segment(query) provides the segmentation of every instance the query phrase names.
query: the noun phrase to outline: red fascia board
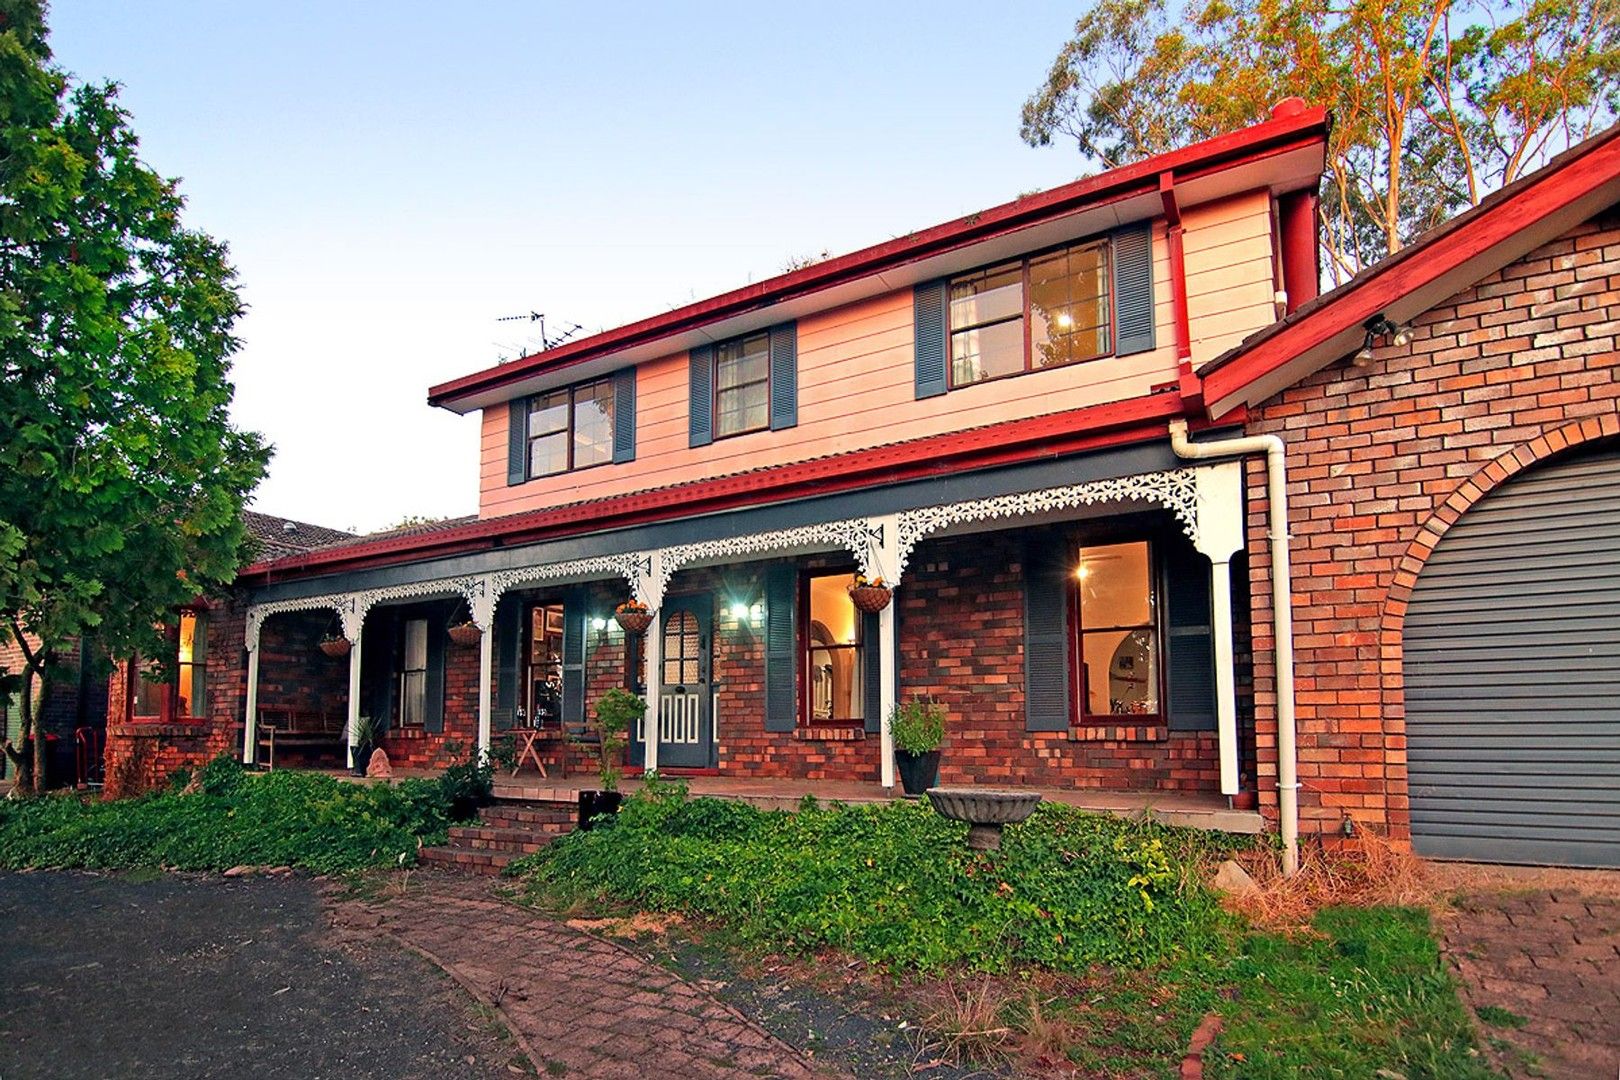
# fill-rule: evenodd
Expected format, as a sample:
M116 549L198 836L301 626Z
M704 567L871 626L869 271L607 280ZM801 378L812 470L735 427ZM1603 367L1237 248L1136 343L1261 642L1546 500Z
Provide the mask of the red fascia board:
M1272 120L1021 199L636 322L432 386L427 401L433 407L540 374L873 275L884 270L994 238L1054 218L1138 195L1158 193L1160 173L1174 171L1178 183L1308 146L1326 139L1327 121L1325 108L1308 108L1296 116Z
M1056 457L1164 436L1169 419L1187 417L1189 411L1176 393L1163 393L920 439L853 453L614 498L491 519L453 529L311 552L301 557L254 564L240 572L237 583L251 585L535 543L548 540L953 473Z
M1534 222L1561 210L1620 176L1620 125L1586 147L1553 164L1540 177L1530 177L1518 191L1503 191L1503 198L1458 217L1450 228L1444 226L1432 237L1386 259L1336 291L1322 296L1320 304L1302 312L1296 322L1283 321L1277 330L1215 359L1201 374L1205 401L1221 401L1241 393L1245 387L1321 344L1383 312L1390 304L1478 258Z

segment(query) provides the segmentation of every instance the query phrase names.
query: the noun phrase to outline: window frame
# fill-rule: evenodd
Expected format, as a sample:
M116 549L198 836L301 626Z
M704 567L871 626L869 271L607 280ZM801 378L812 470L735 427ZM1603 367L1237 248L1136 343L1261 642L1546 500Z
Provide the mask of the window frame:
M956 391L1043 371L1057 370L1109 358L1118 352L1113 240L1109 235L1065 242L969 269L945 277L945 362L947 391ZM1033 359L1031 309L1031 268L1034 263L1057 252L1094 246L1103 253L1102 277L1106 284L1104 321L1107 329L1106 347L1103 351L1046 367L1034 366ZM1021 298L1020 318L1022 326L1023 364L1021 369L972 381L958 382L953 344L956 334L1012 321L1013 316L958 329L953 326L951 317L952 289L956 282L1015 264L1019 267Z
M617 389L614 376L610 375L531 394L525 400L524 474L526 482L574 473L613 464L613 450L617 435ZM612 428L607 442L608 452L606 459L578 466L575 461L577 429L576 418L580 391L596 389L605 385L609 390L607 414ZM542 399L564 393L568 394L567 423L564 429L537 435L533 431L533 418L536 403ZM566 448L566 466L559 470L541 473L535 473L533 451L535 439L554 436L558 434L564 435Z
M771 430L772 376L772 330L767 328L714 343L710 364L711 400L710 436L713 442ZM721 352L728 346L736 346L756 338L764 339L765 379L745 383L742 388L764 386L764 416L761 424L732 432L720 432L720 401L722 390L720 379ZM733 387L728 389L734 391L741 388Z
M1168 724L1168 636L1165 569L1160 553L1160 540L1154 531L1135 529L1119 532L1108 531L1071 538L1066 546L1072 554L1071 565L1078 565L1080 550L1084 548L1136 543L1147 544L1148 582L1153 595L1151 623L1086 628L1082 618L1080 583L1071 573L1067 575L1067 622L1070 663L1070 722L1073 727L1128 726L1163 726ZM1148 628L1154 632L1155 711L1146 713L1093 713L1088 710L1084 658L1084 637L1087 632Z
M813 620L811 616L811 584L813 579L825 577L845 577L859 574L859 568L852 564L800 570L798 577L796 634L797 700L796 719L798 728L846 728L864 730L868 717L817 719L812 716L811 672L810 659L812 648L810 629ZM854 696L865 711L865 682L871 644L865 637L865 614L855 607L855 626L859 641L857 645L834 647L855 650L859 658L859 677L855 679Z
M209 682L208 607L199 604L176 610L174 622L165 622L160 630L167 644L166 650L174 666L173 677L165 682L151 684L160 693L158 714L137 712L136 706L143 677L144 657L137 653L127 665L124 714L129 722L154 723L203 723L208 720L207 699ZM202 660L195 659L183 665L179 658L180 620L189 616L204 628ZM201 669L204 687L202 711L198 712L198 702L190 700L188 710L180 710L180 692L182 684L182 666Z
M392 722L401 731L422 731L426 730L429 673L432 667L430 637L434 633L435 621L426 615L416 616L407 614L398 620L393 677L395 684L394 704ZM418 622L424 625L422 668L406 668L410 625ZM421 716L414 722L406 721L406 703L407 677L413 674L420 675L421 695Z

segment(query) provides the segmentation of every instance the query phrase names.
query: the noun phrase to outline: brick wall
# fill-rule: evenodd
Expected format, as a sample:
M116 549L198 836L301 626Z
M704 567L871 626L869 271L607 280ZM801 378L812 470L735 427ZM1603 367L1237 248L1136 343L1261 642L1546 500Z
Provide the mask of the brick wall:
M1443 528L1490 488L1537 459L1620 433L1620 223L1612 215L1579 227L1417 318L1408 347L1384 346L1364 369L1337 362L1250 412L1249 431L1282 435L1288 446L1290 489L1302 831L1337 829L1346 814L1406 836L1409 826L1400 636L1405 594ZM1263 808L1275 815L1276 704L1263 467L1254 461L1248 470L1255 697Z
M77 640L64 647L52 676L42 685L36 678L31 687L34 698L34 718L47 735L71 742L80 726L98 726L106 708L106 685L94 673L81 671L81 658ZM21 691L8 698L0 697L0 741L9 739L15 744L21 737ZM22 648L15 640L7 640L0 648L0 671L19 675L24 669ZM12 767L8 758L0 754L0 777L12 777ZM70 755L65 751L58 765L64 768ZM38 640L30 636L30 648L37 648Z

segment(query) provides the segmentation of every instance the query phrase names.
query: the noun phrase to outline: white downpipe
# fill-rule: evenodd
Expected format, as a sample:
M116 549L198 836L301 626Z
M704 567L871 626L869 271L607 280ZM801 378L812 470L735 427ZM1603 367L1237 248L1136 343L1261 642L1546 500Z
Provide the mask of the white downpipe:
M1298 796L1293 647L1291 569L1289 547L1285 443L1276 435L1250 436L1198 443L1190 441L1186 421L1171 421L1169 431L1172 449L1183 459L1223 458L1256 453L1266 453L1268 484L1268 535L1272 569L1272 605L1274 646L1276 662L1278 787L1281 838L1283 842L1283 871L1291 877L1298 869Z

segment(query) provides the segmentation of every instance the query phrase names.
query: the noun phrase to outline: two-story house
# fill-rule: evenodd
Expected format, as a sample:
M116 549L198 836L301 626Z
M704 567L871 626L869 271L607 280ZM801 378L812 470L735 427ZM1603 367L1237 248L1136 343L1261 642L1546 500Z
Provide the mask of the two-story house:
M1500 713L1494 668L1524 675L1511 697L1558 691L1535 667L1557 643L1531 638L1521 652L1479 621L1514 609L1497 598L1454 612L1441 595L1416 642L1404 621L1424 592L1419 573L1465 507L1543 456L1616 434L1612 368L1588 340L1614 295L1583 286L1582 266L1620 264L1613 232L1594 222L1617 194L1614 133L1598 138L1327 296L1318 297L1317 203L1329 118L1293 99L1265 122L434 386L429 404L481 418L478 518L330 545L245 568L240 602L211 619L207 724L256 761L266 718L323 710L387 723L383 746L397 765L442 763L449 743L484 746L511 729L568 730L609 686L645 694L650 712L627 752L631 767L701 777L894 787L888 716L898 701L927 696L947 709L943 783L1039 787L1103 806L1148 801L1233 827L1338 832L1348 820L1415 836L1434 853L1604 862L1620 854L1620 805L1591 794L1592 826L1525 807L1524 781L1502 781L1501 768L1520 760L1554 761L1547 783L1596 792L1619 765L1585 766L1554 725L1537 735ZM1408 742L1402 646L1442 665L1423 668L1425 702L1452 695ZM1502 651L1476 667L1446 668L1445 626L1462 627ZM893 600L870 613L851 603L857 576L882 580ZM634 599L652 614L644 633L626 633L613 612ZM1584 666L1620 683L1612 648ZM1542 595L1547 574L1524 578L1514 596ZM1419 761L1433 797L1420 809ZM1553 381L1522 388L1514 372ZM543 741L550 764L570 751Z

